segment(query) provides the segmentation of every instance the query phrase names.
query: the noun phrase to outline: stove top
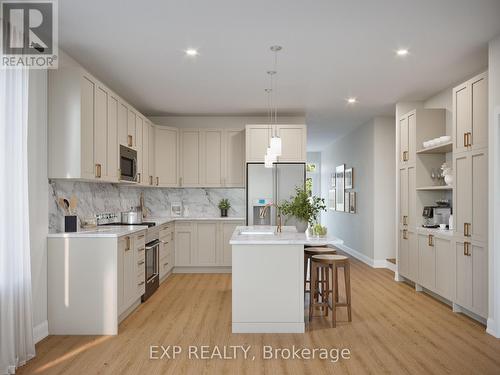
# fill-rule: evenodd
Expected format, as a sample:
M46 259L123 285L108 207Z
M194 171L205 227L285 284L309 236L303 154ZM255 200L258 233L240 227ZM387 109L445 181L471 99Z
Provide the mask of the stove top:
M152 227L156 225L155 222L145 222L134 224L130 224L117 222L115 223L110 223L100 224L100 226L117 226L140 225L145 226Z

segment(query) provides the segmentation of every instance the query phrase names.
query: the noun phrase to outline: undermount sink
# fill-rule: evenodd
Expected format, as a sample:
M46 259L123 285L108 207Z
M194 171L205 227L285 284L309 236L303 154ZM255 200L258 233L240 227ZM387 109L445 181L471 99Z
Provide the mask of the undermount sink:
M242 235L273 235L275 234L274 230L265 230L259 229L261 230L241 230L239 234Z

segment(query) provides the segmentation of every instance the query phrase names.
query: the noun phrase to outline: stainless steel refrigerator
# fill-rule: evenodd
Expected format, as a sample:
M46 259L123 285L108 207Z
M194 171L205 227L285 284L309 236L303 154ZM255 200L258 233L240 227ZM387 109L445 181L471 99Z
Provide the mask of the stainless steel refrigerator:
M276 225L276 208L273 206L266 210L264 217L260 215L266 205L279 203L285 200L289 200L295 193L296 187L304 188L306 171L305 163L274 163L272 168L265 168L263 163L247 163L246 197L247 199L247 225ZM295 225L295 220L292 218L286 218L286 225Z

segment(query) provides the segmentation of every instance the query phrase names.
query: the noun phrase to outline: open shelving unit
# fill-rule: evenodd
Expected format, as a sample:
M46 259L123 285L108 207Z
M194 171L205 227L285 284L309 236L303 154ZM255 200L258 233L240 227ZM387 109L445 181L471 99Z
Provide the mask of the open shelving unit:
M453 141L450 141L445 143L435 146L418 150L416 154L445 154L451 152L452 152L453 146Z
M437 186L433 186L417 187L416 190L419 191L452 191L453 189L453 187L451 186L443 185L439 185Z

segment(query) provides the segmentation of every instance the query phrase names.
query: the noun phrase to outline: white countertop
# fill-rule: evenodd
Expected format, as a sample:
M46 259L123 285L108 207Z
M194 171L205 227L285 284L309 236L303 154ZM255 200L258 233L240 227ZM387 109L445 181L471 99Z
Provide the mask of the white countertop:
M102 226L86 229L82 229L77 232L71 232L67 233L63 232L59 233L49 233L47 238L96 238L119 237L133 234L138 232L147 230L149 228L145 225L134 225L126 226L116 225L118 226L109 225L107 226ZM143 220L145 222L155 222L156 226L158 226L169 222L180 221L244 221L246 218L236 217L162 217L148 217Z
M263 244L274 245L314 245L318 246L323 245L339 245L343 243L343 241L333 236L319 237L310 237L303 233L297 232L295 227L289 226L284 226L281 233L276 233L276 226L238 226L235 230L230 240L230 245L258 245ZM274 234L240 234L241 231L268 231L272 228Z

